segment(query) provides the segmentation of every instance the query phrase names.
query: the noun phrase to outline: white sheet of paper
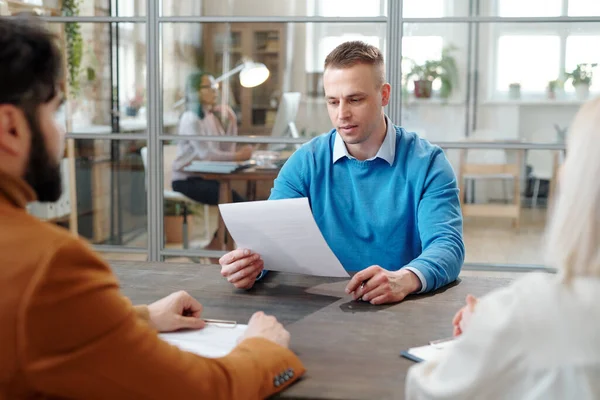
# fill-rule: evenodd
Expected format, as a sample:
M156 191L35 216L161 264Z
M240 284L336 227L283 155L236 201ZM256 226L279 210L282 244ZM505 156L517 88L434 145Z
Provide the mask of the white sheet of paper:
M447 341L438 344L432 345L428 345L419 347L411 348L407 352L425 361L430 360L437 357L449 348L455 344L455 341Z
M248 248L260 254L264 262L265 269L269 270L327 277L349 277L348 273L328 246L319 229L313 217L307 198L273 200L225 204L219 205L221 214L228 229L239 248Z
M240 323L234 327L216 324L207 324L204 329L159 334L159 337L165 341L178 347L182 350L197 354L204 357L211 358L217 358L225 356L231 352L237 344L238 339L242 336L248 326Z

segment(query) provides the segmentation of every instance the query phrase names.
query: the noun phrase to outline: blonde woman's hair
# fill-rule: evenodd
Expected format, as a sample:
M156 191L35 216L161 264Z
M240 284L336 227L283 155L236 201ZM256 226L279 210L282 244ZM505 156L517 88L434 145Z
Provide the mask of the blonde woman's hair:
M566 282L577 276L593 276L600 277L600 97L583 105L578 112L570 127L567 142L567 156L561 168L556 199L547 232L547 262L559 269Z

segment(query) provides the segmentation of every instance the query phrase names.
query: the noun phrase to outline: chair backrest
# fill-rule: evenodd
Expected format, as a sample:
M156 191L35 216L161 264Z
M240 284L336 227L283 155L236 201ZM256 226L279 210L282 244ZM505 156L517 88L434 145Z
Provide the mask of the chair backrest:
M164 145L163 148L163 187L165 191L172 191L172 166L177 154L177 145ZM143 147L140 152L146 174L146 180L148 177L147 168L147 147Z
M178 146L175 144L164 144L163 147L163 161L164 183L164 190L172 190L172 180L173 164L177 156L177 150Z
M147 147L142 147L140 151L140 153L142 160L144 168L145 176L145 183L146 191L148 186L148 181L147 162Z

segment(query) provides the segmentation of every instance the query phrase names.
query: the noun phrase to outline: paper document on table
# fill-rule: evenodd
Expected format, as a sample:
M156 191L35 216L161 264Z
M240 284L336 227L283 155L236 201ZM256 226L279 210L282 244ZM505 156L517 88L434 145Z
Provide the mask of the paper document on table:
M207 358L217 358L225 356L231 352L238 343L238 339L242 336L248 326L241 324L230 326L215 324L206 324L205 328L198 330L194 330L166 333L159 334L159 337L165 341L178 347L182 350L194 353Z
M443 339L437 342L435 341L430 343L429 345L411 348L405 351L401 352L401 355L407 358L417 362L427 361L437 357L455 344L456 340Z
M320 231L313 217L307 198L260 201L226 204L219 205L221 215L228 229L239 248L248 248L261 255L264 262L264 268L269 270L318 276L337 277L350 277L327 244Z

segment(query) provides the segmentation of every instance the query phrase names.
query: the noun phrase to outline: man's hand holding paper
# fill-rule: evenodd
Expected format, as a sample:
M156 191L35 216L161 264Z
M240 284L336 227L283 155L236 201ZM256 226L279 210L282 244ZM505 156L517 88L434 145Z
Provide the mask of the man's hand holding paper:
M254 284L258 276L263 270L264 266L264 262L258 253L254 253L248 249L237 249L223 256L219 261L221 267L221 274L238 289L250 289Z
M349 277L348 273L325 241L313 217L307 198L225 204L219 205L221 214L229 231L239 248L223 256L219 261L222 267L221 273L238 288L249 288L263 269L292 273L332 277Z

